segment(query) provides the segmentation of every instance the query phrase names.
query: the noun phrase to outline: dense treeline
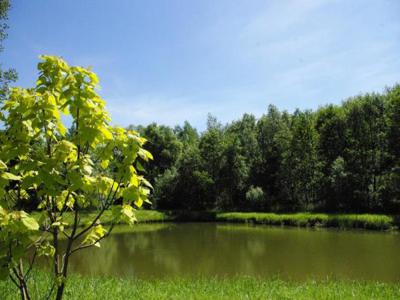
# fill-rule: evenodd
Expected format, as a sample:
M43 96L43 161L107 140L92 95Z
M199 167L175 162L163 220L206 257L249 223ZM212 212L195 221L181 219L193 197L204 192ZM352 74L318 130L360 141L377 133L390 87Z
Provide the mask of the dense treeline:
M291 114L285 111L281 112L275 106L269 106L267 112L258 121L253 115L245 114L241 119L223 126L213 117L209 115L206 131L200 134L187 122L174 128L153 124L135 127L149 139L148 148L156 159L146 167L150 179L154 186L153 205L160 209L221 210L244 210L280 212L288 211L371 212L396 213L400 211L400 86L398 85L382 94L365 94L347 100L340 105L328 105L314 112L297 110Z

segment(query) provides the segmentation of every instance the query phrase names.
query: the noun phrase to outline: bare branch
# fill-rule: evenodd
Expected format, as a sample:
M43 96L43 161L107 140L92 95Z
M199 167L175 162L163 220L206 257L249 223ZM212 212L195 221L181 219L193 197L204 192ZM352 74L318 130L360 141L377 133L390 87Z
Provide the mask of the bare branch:
M13 274L9 274L9 276L12 282L19 288L20 287L16 280L12 275Z

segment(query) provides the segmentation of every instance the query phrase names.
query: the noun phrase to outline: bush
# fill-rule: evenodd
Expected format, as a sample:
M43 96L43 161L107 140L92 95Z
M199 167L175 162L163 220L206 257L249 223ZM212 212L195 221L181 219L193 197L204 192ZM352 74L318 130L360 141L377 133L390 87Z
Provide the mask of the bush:
M248 206L250 210L262 210L265 206L265 196L264 191L261 189L263 188L251 186L247 192L246 193L246 199Z

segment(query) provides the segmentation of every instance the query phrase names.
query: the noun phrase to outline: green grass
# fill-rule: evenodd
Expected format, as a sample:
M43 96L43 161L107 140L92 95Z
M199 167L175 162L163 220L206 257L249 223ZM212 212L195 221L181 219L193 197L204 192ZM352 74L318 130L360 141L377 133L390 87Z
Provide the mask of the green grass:
M138 210L136 213L137 218L140 223L159 222L185 222L189 221L196 222L219 222L242 223L248 223L283 226L310 227L332 227L346 229L350 229L355 228L359 229L380 230L390 230L398 228L399 218L387 215L367 214L335 214L313 213L304 213L282 214L254 212L224 212L226 213L177 211L165 212L153 210ZM94 212L87 212L81 215L81 220L83 224L93 219L97 213ZM111 219L111 211L106 211L101 219L104 224L108 224ZM72 223L73 217L72 213L65 213L66 222ZM34 215L39 216L35 212Z
M110 278L103 278L99 277L93 278L72 275L69 279L65 295L65 299L144 299L386 299L400 299L400 284L357 281L341 281L329 279L320 281L309 280L304 282L284 281L277 278L273 279L265 279L249 277L223 278L181 278L146 280ZM48 276L42 273L34 273L35 280L30 283L32 299L43 299L48 288ZM20 299L16 289L10 281L0 281L0 295L2 300L9 300Z
M314 227L326 227L349 228L358 228L376 230L386 230L396 228L395 218L391 216L385 215L359 214L334 214L312 213L277 214L273 213L253 213L231 212L229 213L219 213L216 217L217 221L226 222L231 222L246 223L251 222L257 224L276 225L283 226Z

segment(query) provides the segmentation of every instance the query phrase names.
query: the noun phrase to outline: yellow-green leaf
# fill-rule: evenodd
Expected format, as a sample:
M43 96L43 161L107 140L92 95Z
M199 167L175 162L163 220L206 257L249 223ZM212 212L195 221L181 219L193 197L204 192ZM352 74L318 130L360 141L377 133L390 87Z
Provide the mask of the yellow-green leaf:
M36 220L32 217L30 217L26 214L21 216L21 220L25 227L29 230L33 230L35 231L39 229L39 225Z
M0 159L0 170L4 170L7 169L7 165L2 161Z
M21 178L21 177L8 172L5 172L1 174L0 175L3 179L10 180L20 180Z

